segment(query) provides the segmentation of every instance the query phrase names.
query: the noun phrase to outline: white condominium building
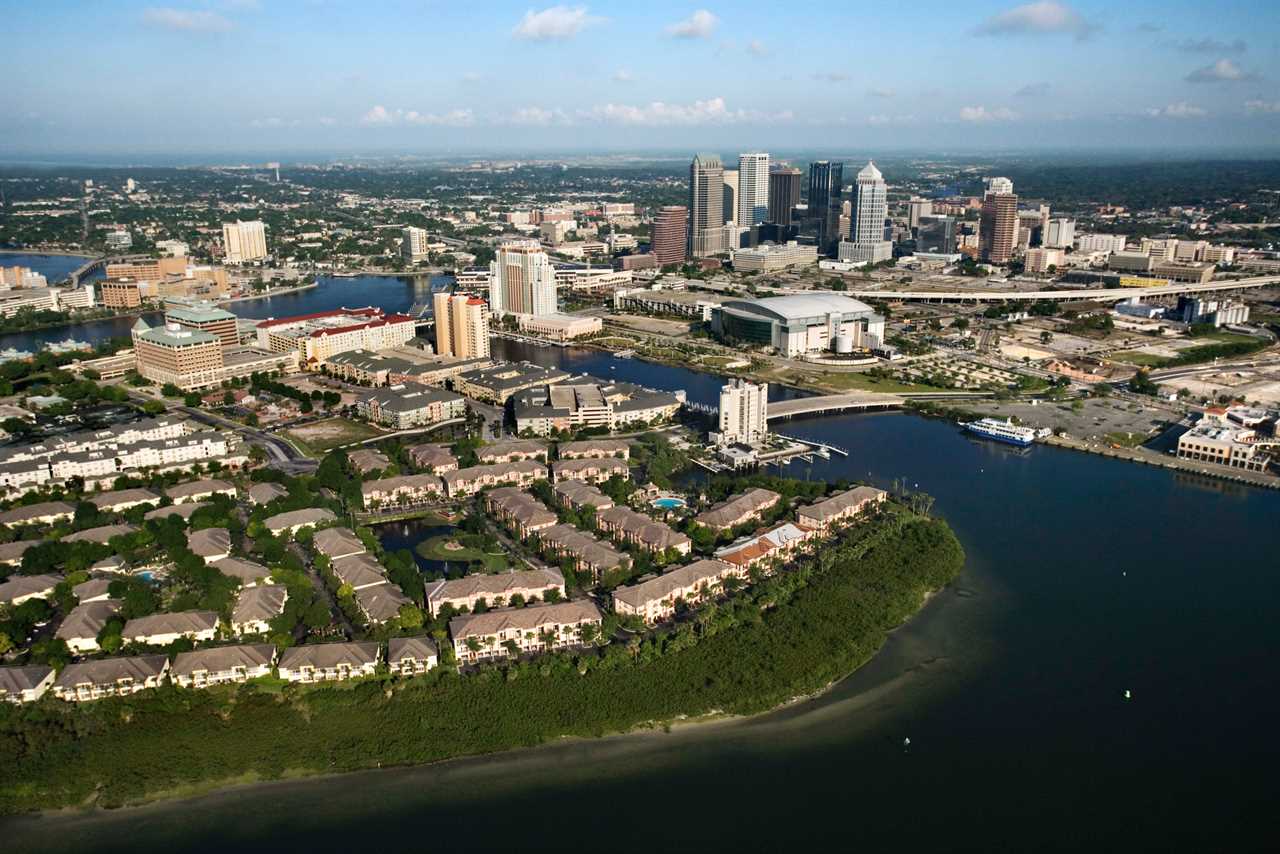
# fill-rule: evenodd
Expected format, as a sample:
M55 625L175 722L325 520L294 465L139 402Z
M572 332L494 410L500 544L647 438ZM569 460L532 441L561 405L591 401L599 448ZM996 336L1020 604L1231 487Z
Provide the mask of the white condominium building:
M768 434L767 417L768 383L754 384L739 378L722 387L719 403L719 442L726 445L739 442L750 443L763 439Z
M736 220L739 227L747 228L765 221L768 213L769 157L768 153L756 152L740 154L739 159Z
M264 222L252 221L245 222L223 223L223 238L225 259L226 263L243 263L267 258Z
M528 314L537 316L555 313L557 307L555 273L553 265L537 240L517 238L504 240L499 244L495 259L490 266L490 307L492 314L501 317L507 314Z
M428 234L425 229L409 226L402 230L401 254L406 263L415 263L420 261L427 260L429 254L428 243Z

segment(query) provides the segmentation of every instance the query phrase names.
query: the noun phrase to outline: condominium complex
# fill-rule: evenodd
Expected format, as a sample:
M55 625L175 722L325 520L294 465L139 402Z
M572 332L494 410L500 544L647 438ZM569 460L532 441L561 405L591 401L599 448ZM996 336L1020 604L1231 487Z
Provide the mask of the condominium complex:
M590 600L573 601L505 609L457 617L450 621L449 632L453 640L455 656L459 662L468 663L567 648L584 644L593 639L586 627L599 631L604 616Z
M483 299L465 294L452 294L441 292L433 295L433 306L435 321L435 341L437 355L460 358L487 358L490 354L489 308Z
M768 383L755 384L739 378L723 386L720 394L718 416L719 420L718 443L726 445L736 443L750 444L761 440L768 435L767 417Z
M731 250L730 255L734 270L738 272L772 272L792 267L812 265L818 260L817 247L809 245L802 245L795 241L790 241L784 244L765 243L753 248Z
M537 240L516 238L501 241L497 247L495 259L490 266L490 310L496 316L501 317L507 314L522 314L543 315L555 313L557 306L555 272L550 260Z
M653 222L651 237L651 251L659 266L682 263L687 256L688 242L687 231L689 223L689 210L686 206L670 205L661 207Z
M1046 248L1054 248L1069 249L1074 245L1075 237L1075 221L1068 218L1054 218L1049 221L1042 238L1042 245Z
M724 187L724 168L718 156L709 154L698 154L693 160L690 169L689 228L689 256L697 258L714 256L725 251L724 230L725 223L723 197Z
M398 385L369 392L358 398L357 410L361 416L373 422L398 429L405 429L433 424L465 416L466 410L465 400L462 396L442 389L419 386Z
M267 250L265 238L265 225L260 221L252 221L244 222L238 221L234 223L223 223L224 256L227 263L244 263L263 259L267 257Z
M613 430L631 425L651 423L672 418L685 401L685 391L668 392L650 389L628 383L604 380L584 375L571 380L563 379L553 384L540 384L516 393L513 407L518 432L548 437L553 430L568 431L580 428L603 427Z
M1075 237L1075 246L1078 251L1083 253L1100 252L1123 252L1126 247L1127 240L1124 235L1110 234L1080 234Z
M404 261L411 264L427 260L429 255L428 242L428 232L424 229L410 226L402 230L401 254Z
M276 353L296 353L300 362L313 367L337 354L357 350L378 351L403 345L416 335L416 323L413 318L398 314L385 314L381 308L366 307L357 309L344 308L287 318L262 321L257 326L258 347Z
M761 152L739 154L736 224L741 228L747 228L765 221L768 215L769 193L769 154Z

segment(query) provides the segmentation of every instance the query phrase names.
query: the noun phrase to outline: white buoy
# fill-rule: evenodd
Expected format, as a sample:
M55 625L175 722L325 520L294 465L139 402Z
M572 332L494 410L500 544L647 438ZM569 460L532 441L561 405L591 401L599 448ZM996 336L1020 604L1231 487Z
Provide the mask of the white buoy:
M1131 699L1131 691L1127 689L1126 689L1124 693L1124 698L1127 700Z

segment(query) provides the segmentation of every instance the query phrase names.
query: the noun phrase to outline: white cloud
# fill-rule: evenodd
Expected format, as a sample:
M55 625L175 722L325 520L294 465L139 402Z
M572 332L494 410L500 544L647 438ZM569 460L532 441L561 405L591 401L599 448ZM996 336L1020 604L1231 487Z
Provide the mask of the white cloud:
M405 124L427 126L443 126L462 127L474 124L474 115L470 109L457 109L443 114L421 113L415 110L405 110L401 109L389 110L381 105L375 105L360 118L360 124L368 126L389 126Z
M696 11L687 19L671 24L665 28L666 34L671 37L692 39L701 38L710 38L719 23L719 18L708 10L702 9Z
M896 96L895 90L888 88L875 88L868 90L868 94L874 97L888 99Z
M1236 39L1231 42L1225 42L1210 38L1195 40L1187 39L1173 45L1176 49L1183 52L1216 54L1231 53L1243 53L1247 51L1247 43L1240 39Z
M961 121L976 123L983 123L997 121L1011 121L1017 118L1017 114L1008 108L1000 107L989 110L984 106L966 106L961 108L959 115Z
M582 118L606 123L637 126L689 126L744 123L771 123L791 121L795 117L791 112L769 113L753 110L730 110L721 96L688 104L673 104L657 101L644 105L608 104L579 112Z
M752 40L747 46L748 53L757 56L767 56L768 50L762 42L758 40Z
M587 26L598 23L604 19L589 15L587 7L583 6L570 7L563 5L557 5L538 12L529 9L519 24L513 29L513 35L517 38L527 40L540 41L572 38Z
M816 72L812 75L813 79L828 82L843 82L848 80L850 76L846 73L837 71L827 71L823 72Z
M977 34L984 35L1067 34L1072 35L1078 40L1085 40L1097 30L1098 26L1090 22L1068 5L1051 0L1041 0L1015 7L988 19L977 28Z
M1184 102L1172 103L1164 107L1147 109L1145 113L1148 117L1182 119L1203 117L1207 115L1207 111L1200 107Z
M233 28L232 22L226 18L213 12L198 10L186 10L167 7L151 7L143 10L143 21L150 26L171 30L193 32L226 32Z
M1280 113L1280 101L1272 101L1270 102L1256 99L1245 102L1244 107L1246 112L1252 114L1273 114Z
M562 109L548 109L537 107L524 107L516 110L509 116L493 120L498 124L507 124L525 126L549 126L553 124L571 124L571 119Z
M633 82L635 79L633 73L624 68L615 71L612 76L613 82L626 83Z
M1195 70L1184 78L1189 82L1198 83L1235 82L1257 80L1259 76L1250 72L1246 72L1229 59L1223 58L1212 64Z

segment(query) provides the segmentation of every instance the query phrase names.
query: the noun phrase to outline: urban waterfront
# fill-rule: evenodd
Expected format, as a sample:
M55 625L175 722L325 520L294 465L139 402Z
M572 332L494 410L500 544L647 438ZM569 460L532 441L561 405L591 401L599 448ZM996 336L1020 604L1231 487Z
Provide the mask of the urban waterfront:
M15 819L1 825L16 851L212 850L431 844L471 849L577 847L575 837L622 850L704 848L746 850L828 847L832 838L876 847L1204 850L1219 847L1224 831L1237 836L1234 850L1266 841L1237 839L1269 807L1271 762L1280 744L1269 718L1280 691L1270 653L1280 640L1271 605L1280 590L1273 564L1255 550L1227 550L1222 531L1260 543L1280 512L1280 495L1045 447L1017 450L971 439L946 422L890 413L788 421L786 433L838 445L851 455L784 467L782 473L801 478L862 479L886 488L896 480L931 494L969 553L965 574L896 635L870 664L824 696L754 719L550 746L430 766L253 787L115 813ZM660 388L688 388L690 400L705 401L721 380L704 374L597 353L495 340L495 355L599 373ZM640 810L655 823L646 833L635 832ZM394 547L410 547L415 539L400 535Z

